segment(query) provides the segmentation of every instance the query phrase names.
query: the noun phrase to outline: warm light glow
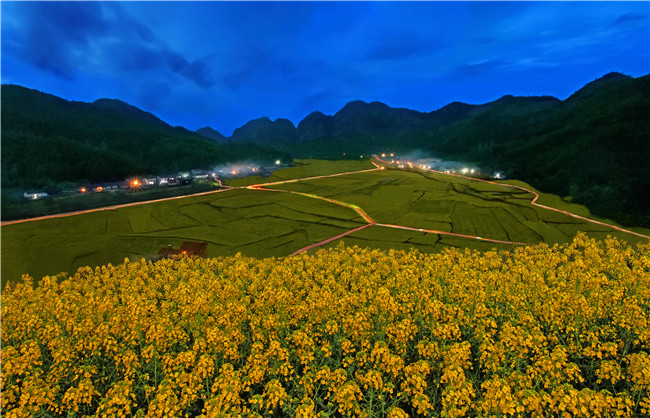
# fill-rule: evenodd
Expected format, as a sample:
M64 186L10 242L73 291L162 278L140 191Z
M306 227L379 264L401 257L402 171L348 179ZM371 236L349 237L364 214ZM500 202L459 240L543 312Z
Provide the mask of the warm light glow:
M384 153L381 154L382 157L386 157L386 154Z
M81 190L81 193L85 193L86 192L86 188L81 188L80 192Z
M393 157L394 157L394 153L390 153L390 156Z
M100 192L104 189L101 187L102 186L96 188L97 193L98 192Z
M280 160L276 160L275 163L276 165L280 165L281 163L281 161Z

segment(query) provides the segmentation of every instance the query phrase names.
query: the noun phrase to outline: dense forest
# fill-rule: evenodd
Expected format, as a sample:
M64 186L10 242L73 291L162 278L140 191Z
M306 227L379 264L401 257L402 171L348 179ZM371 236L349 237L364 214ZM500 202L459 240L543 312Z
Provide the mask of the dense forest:
M151 114L118 100L101 99L91 103L67 101L52 95L14 85L2 85L2 187L41 188L56 187L60 182L99 181L121 180L134 175L154 175L172 173L187 169L200 168L207 169L221 162L245 159L254 159L258 161L273 161L279 158L286 160L291 157L258 144L243 144L223 145L181 127L172 127Z

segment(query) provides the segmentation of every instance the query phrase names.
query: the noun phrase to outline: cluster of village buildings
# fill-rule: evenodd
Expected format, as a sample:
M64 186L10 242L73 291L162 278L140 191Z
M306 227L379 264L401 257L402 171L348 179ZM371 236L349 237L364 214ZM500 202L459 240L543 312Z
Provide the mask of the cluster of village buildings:
M220 166L212 171L198 169L194 169L173 174L158 176L150 176L136 177L117 182L104 182L81 186L74 190L61 193L65 195L104 192L109 192L123 190L130 190L132 191L143 190L155 187L171 187L185 185L195 182L220 181L221 179L245 176L259 174L257 175L267 176L279 165L277 161L274 166L252 166L239 164L235 165ZM41 191L25 191L23 195L25 199L36 200L48 197L48 193Z
M185 171L174 174L159 176L148 176L137 178L132 178L117 182L104 182L81 186L76 190L64 194L102 192L108 192L128 189L129 190L142 190L153 187L170 187L189 184L196 181L211 181L218 180L219 176L215 173L210 173L196 169L198 170ZM41 191L27 191L22 195L28 199L35 200L47 197L48 193Z

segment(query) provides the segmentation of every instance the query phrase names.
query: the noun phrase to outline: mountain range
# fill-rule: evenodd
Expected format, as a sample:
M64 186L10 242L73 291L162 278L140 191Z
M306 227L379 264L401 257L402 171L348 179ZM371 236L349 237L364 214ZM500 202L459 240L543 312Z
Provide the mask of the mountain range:
M423 112L400 108L392 108L380 102L352 101L330 117L317 111L308 115L295 127L287 120L256 119L236 130L227 140L232 143L243 141L262 143L275 149L291 152L293 156L338 158L388 150L405 154L417 149L420 155L474 162L487 169L504 170L511 177L521 179L544 191L572 197L574 201L585 204L595 213L614 218L624 223L650 225L650 92L650 75L635 78L618 73L610 73L589 83L564 100L549 96L518 97L506 95L492 102L479 105L454 102L432 112Z
M447 159L471 161L487 169L503 169L510 177L524 180L543 191L569 196L601 215L612 217L624 223L650 225L650 102L650 75L636 78L617 73L610 73L586 85L564 100L548 96L517 97L508 95L489 103L477 105L454 102L432 112L423 112L402 108L393 108L381 102L351 101L332 116L314 111L296 125L286 119L272 120L266 117L251 120L227 138L209 126L192 133L183 127L172 127L151 114L118 100L101 99L91 103L71 102L19 86L2 85L2 186L36 187L46 181L72 181L80 178L97 179L137 172L157 173L161 171L208 165L245 156L275 158L303 157L342 158L386 151L406 153L416 150L421 154Z

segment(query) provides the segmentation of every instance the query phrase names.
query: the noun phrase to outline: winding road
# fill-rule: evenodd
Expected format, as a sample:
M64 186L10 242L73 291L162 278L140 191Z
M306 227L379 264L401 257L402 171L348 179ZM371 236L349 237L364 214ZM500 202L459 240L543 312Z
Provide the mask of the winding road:
M534 196L530 203L532 205L548 210L564 214L574 218L579 219L610 228L644 238L650 239L650 236L642 234L610 224L588 218L566 211L537 203L539 196L537 192L520 186L502 183L465 176L460 174L448 173L432 169L427 169L417 168L417 170L433 172L436 173L450 176L454 176L476 181L502 186L514 188L530 193ZM390 165L391 163L382 160L378 157L373 157L386 165ZM376 166L381 167L375 163L373 162Z
M383 170L392 164L383 160L374 155L372 162L377 167L371 169L351 171L333 174L277 181L266 183L255 184L243 187L231 187L227 186L222 189L218 190L154 200L130 203L72 212L51 215L19 220L2 222L2 226L19 223L71 216L82 214L122 208L158 202L219 193L239 189L243 189L289 193L295 194L325 201L351 209L364 219L366 224L352 229L327 239L307 246L297 250L290 255L292 256L311 249L319 247L366 228L373 226L452 236L469 239L502 244L526 245L526 243L511 241L507 241L430 229L418 228L401 225L378 223L367 214L363 209L356 205L313 194L267 187L297 182ZM474 181L478 181L495 185L514 188L527 192L534 196L530 204L544 209L561 213L579 219L644 238L650 239L650 236L645 235L616 226L588 218L566 211L537 203L540 194L532 190L519 186L479 179L453 173L448 173L431 169L418 169L417 170L427 171L450 176L455 176Z
M526 245L526 243L520 242L500 240L457 233L398 225L378 223L359 207L349 203L311 194L279 189L269 189L263 186L273 186L301 181L339 176L384 169L391 164L374 155L372 162L377 168L367 170L355 171L319 176L268 183L249 185L248 189L282 192L297 194L326 201L353 209L365 220L367 224L350 230L338 235L300 249L291 254L292 256L311 249L316 248L371 226L384 227L443 235L455 236L457 237L501 244ZM645 235L616 226L574 214L570 212L537 203L539 196L538 192L519 186L495 182L431 169L421 169L421 170L483 182L495 185L520 189L534 196L530 204L544 209L553 211L596 224L604 226L623 232L635 235L650 240L650 236ZM383 164L378 164L375 160Z

